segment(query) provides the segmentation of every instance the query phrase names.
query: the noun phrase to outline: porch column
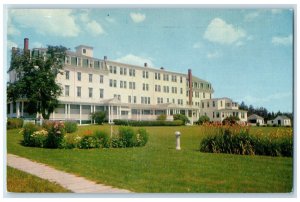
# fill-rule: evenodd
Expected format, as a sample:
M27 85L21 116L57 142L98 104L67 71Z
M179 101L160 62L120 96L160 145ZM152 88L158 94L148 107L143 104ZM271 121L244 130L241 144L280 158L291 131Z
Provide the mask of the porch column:
M94 114L96 111L96 106L94 104L93 109ZM95 124L95 119L93 123Z
M70 119L70 115L71 113L70 108L70 104L68 104L68 119Z
M111 123L111 108L112 107L108 106L108 123Z
M79 116L80 122L79 122L81 126L82 121L81 119L82 109L82 105L80 103L79 112Z
M93 111L93 105L90 105L90 112L92 115ZM91 123L92 125L93 121L91 118Z
M23 118L24 114L24 101L22 101L22 105L20 106L22 106L21 115Z
M13 102L11 102L10 105L10 117L14 116L13 115Z
M52 114L52 119L55 120L55 109Z
M21 102L16 102L16 117L19 118L20 116L20 105L19 107L20 103Z
M65 104L65 119L69 118L67 117L68 115L68 106L69 105Z

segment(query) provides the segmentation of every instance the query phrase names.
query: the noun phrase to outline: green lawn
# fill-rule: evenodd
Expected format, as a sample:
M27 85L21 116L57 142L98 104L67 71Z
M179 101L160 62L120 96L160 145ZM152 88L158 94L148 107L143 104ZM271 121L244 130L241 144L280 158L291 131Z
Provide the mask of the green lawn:
M291 192L293 180L293 158L274 157L262 156L248 156L221 154L203 153L199 152L199 145L203 135L200 126L183 126L181 127L145 127L150 133L149 140L146 146L138 148L102 149L95 149L85 150L75 149L71 150L63 149L49 149L25 147L21 145L22 135L16 130L9 130L7 135L8 145L8 153L14 154L32 159L36 161L48 164L58 169L79 175L98 182L130 190L134 192L151 193L216 193L237 192L241 193L250 192L262 193L269 192ZM181 131L181 151L175 151L175 137L174 132L177 130ZM109 126L85 126L79 127L78 133L87 130L101 129L109 131ZM257 128L255 127L251 130L276 130L276 128Z
M8 166L7 167L7 190L8 192L31 193L46 193L69 192L71 191L69 191L59 185L32 175L13 168Z

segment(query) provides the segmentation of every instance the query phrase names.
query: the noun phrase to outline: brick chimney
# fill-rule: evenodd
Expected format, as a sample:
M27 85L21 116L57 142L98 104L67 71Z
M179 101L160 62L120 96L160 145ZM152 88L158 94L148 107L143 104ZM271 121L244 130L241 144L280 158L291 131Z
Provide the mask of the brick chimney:
M24 52L29 50L29 39L28 38L24 38Z
M192 96L193 92L192 83L192 70L190 69L188 69L188 76L189 90L189 105L192 105Z

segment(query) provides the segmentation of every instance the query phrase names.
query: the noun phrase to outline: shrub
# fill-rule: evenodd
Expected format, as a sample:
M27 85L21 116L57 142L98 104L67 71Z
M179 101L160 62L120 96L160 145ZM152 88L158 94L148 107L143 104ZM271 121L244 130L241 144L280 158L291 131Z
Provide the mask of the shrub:
M202 125L204 123L206 123L210 121L209 117L205 115L200 117L199 118L197 122L197 124Z
M111 142L111 147L114 148L124 148L125 146L123 142L120 138L115 136L116 137L112 137Z
M189 123L189 121L188 117L184 116L186 115L180 114L174 114L173 117L174 122L176 120L180 120L185 124Z
M91 114L91 119L97 123L95 124L99 124L99 125L103 123L106 117L106 112L102 111L98 111L100 112L95 112Z
M157 116L156 120L159 121L165 121L167 117L166 114L160 114L162 115Z
M225 125L233 125L237 124L237 123L240 119L236 116L229 116L228 118L227 116L224 120L223 118L222 124Z
M136 139L135 135L136 135L133 129L134 128L123 126L121 127L119 127L119 137L125 147L132 147L136 144L134 144Z
M8 118L7 123L7 129L11 129L20 128L23 126L23 119L19 118Z
M102 131L95 131L94 134L94 136L98 139L100 144L100 148L108 148L110 147L109 136L106 132Z
M148 141L148 138L149 136L146 130L142 128L138 129L136 137L135 146L145 146Z
M71 133L76 132L78 128L77 127L77 123L75 122L70 121L66 121L65 123L64 121L65 129L66 134L67 133Z
M31 141L32 145L30 146L41 147L46 147L48 136L48 132L44 129L36 131L31 135Z
M48 148L57 148L62 147L61 143L62 144L65 132L65 128L64 123L55 121L46 121L43 123L43 127L48 131L48 136L46 146Z
M83 149L98 148L100 147L100 141L101 140L97 139L97 137L89 135L85 135L87 136L84 136L81 140L79 144L79 148Z
M64 137L62 142L61 143L61 148L69 149L78 148L82 138L80 136L71 134L66 134Z
M224 126L217 128L210 129L215 132L215 134L211 134L202 139L200 146L200 151L205 152L222 153L226 153L248 155L257 155L280 156L287 156L289 157L293 155L293 143L292 130L278 130L273 135L272 133L263 135L264 134L260 134L250 135L249 129L241 126Z
M23 144L26 146L34 146L33 138L32 137L33 133L41 129L40 127L35 125L35 124L32 123L28 123L24 125L23 130Z

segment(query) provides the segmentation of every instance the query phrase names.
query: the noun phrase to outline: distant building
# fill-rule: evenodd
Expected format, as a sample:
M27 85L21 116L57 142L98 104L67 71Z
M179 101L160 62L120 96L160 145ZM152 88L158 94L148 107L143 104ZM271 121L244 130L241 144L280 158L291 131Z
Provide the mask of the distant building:
M264 118L259 116L255 114L252 114L252 115L248 117L248 123L250 123L252 125L264 125Z
M291 122L290 118L286 117L288 116L281 115L279 116L278 116L273 120L266 121L268 122L266 123L270 125L285 126L291 126Z
M235 116L239 118L241 123L242 122L247 122L247 111L243 110L240 110L238 104L230 99L228 98L217 98L213 99L203 99L201 102L200 111L200 115L205 115L209 117L211 122L212 121L217 122L221 122L226 118L231 116Z
M146 63L142 66L121 63L109 60L105 55L103 59L94 58L93 47L82 45L75 47L75 51L67 51L64 67L64 75L57 74L57 81L63 88L63 93L59 98L59 105L49 119L58 120L75 120L81 123L89 122L89 114L98 111L106 111L108 121L112 123L114 119L145 120L155 120L158 115L162 114L166 114L168 120L173 120L173 114L184 114L190 119L191 123L198 120L200 115L206 113L212 121L221 121L226 117L230 115L237 116L243 121L247 121L247 111L239 110L237 103L233 102L229 98L211 99L214 92L211 83L196 77L192 75L192 70L188 69L187 73L182 73L169 71L162 67L158 68L149 67ZM24 117L28 116L26 109L26 99L21 99L14 103L8 103L7 117ZM30 51L28 48L29 39L24 39L24 50L29 51L32 57L41 56L46 57L46 48L36 48ZM9 71L10 82L14 82L18 80L17 76L14 71Z

